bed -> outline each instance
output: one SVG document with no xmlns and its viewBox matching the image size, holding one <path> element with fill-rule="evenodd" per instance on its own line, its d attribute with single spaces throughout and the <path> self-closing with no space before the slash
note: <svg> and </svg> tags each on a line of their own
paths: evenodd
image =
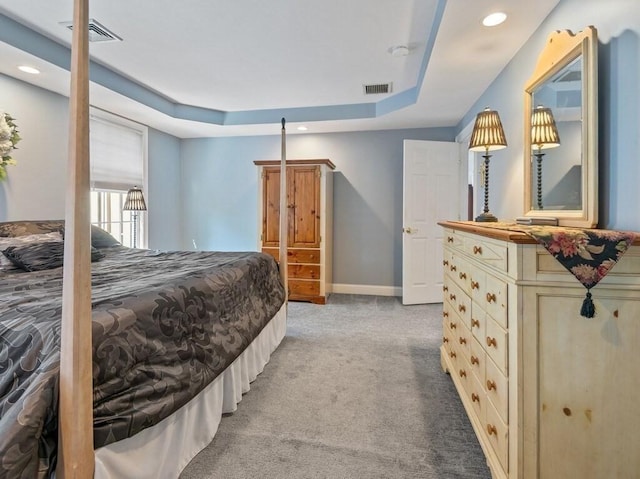
<svg viewBox="0 0 640 479">
<path fill-rule="evenodd" d="M 232 412 L 283 337 L 286 329 L 286 298 L 277 264 L 271 256 L 253 252 L 230 253 L 138 250 L 123 247 L 105 232 L 92 225 L 91 299 L 93 371 L 93 424 L 96 478 L 175 478 L 194 455 L 212 440 L 222 413 Z M 0 249 L 10 252 L 11 263 L 0 272 L 0 477 L 50 477 L 55 469 L 58 432 L 57 407 L 60 353 L 60 318 L 63 284 L 60 251 L 64 221 L 0 223 Z M 10 270 L 18 265 L 34 271 Z"/>
</svg>

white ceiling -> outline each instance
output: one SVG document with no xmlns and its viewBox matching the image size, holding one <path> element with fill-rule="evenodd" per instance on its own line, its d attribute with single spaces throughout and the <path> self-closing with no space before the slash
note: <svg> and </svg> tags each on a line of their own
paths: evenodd
<svg viewBox="0 0 640 479">
<path fill-rule="evenodd" d="M 287 130 L 304 123 L 311 133 L 323 132 L 455 126 L 559 0 L 269 0 L 190 0 L 186 3 L 166 0 L 90 1 L 90 16 L 122 38 L 122 42 L 91 43 L 90 52 L 93 61 L 120 75 L 115 82 L 97 68 L 92 68 L 91 104 L 180 137 L 279 134 L 281 116 L 294 118 Z M 43 53 L 13 39 L 6 30 L 0 36 L 0 72 L 66 95 L 69 88 L 69 72 Z M 68 47 L 72 38 L 69 30 L 59 24 L 72 19 L 72 0 L 0 0 L 0 13 L 44 36 L 28 45 L 55 42 Z M 510 15 L 505 23 L 492 29 L 481 26 L 481 18 L 498 9 Z M 363 95 L 363 84 L 393 83 L 393 92 L 386 95 Z M 34 65 L 43 72 L 35 77 L 18 71 L 16 67 L 23 64 Z M 402 58 L 389 54 L 390 47 L 408 45 L 410 54 Z M 157 109 L 157 100 L 173 106 L 178 113 Z M 203 121 L 179 119 L 184 110 L 188 119 L 200 114 Z M 119 92 L 114 91 L 115 84 L 122 85 Z"/>
</svg>

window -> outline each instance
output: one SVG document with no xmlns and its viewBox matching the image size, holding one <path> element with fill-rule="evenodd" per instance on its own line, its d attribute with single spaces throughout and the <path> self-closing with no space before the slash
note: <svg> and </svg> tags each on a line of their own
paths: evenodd
<svg viewBox="0 0 640 479">
<path fill-rule="evenodd" d="M 98 115 L 93 111 L 90 122 L 91 206 L 91 223 L 105 229 L 125 246 L 132 246 L 133 242 L 135 213 L 122 210 L 128 190 L 136 185 L 145 191 L 146 143 L 147 134 L 146 127 L 117 117 L 108 116 L 101 111 Z M 138 222 L 136 233 L 136 246 L 146 247 L 146 214 L 137 214 Z"/>
<path fill-rule="evenodd" d="M 125 246 L 133 247 L 133 216 L 131 211 L 123 211 L 122 208 L 125 202 L 127 191 L 114 191 L 93 189 L 91 192 L 91 223 L 107 231 Z M 143 233 L 144 229 L 139 222 L 137 233 L 137 245 L 141 245 L 146 244 Z M 142 215 L 138 215 L 139 221 Z"/>
</svg>

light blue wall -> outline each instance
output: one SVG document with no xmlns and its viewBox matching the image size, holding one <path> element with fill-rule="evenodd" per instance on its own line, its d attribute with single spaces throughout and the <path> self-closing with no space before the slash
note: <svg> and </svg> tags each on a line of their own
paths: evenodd
<svg viewBox="0 0 640 479">
<path fill-rule="evenodd" d="M 458 132 L 472 122 L 476 114 L 486 106 L 499 110 L 509 145 L 507 149 L 496 151 L 491 160 L 491 211 L 500 218 L 509 219 L 522 215 L 524 206 L 523 179 L 523 156 L 524 86 L 533 72 L 539 54 L 545 46 L 548 35 L 554 31 L 567 29 L 577 32 L 589 25 L 597 27 L 599 40 L 599 113 L 600 227 L 612 229 L 626 229 L 640 231 L 640 215 L 637 208 L 640 203 L 640 113 L 640 0 L 561 0 L 555 9 L 471 109 L 457 127 Z"/>
<path fill-rule="evenodd" d="M 334 248 L 333 265 L 334 283 L 358 285 L 401 286 L 402 172 L 403 139 L 454 141 L 453 128 L 440 128 L 324 134 L 290 135 L 286 138 L 288 159 L 328 158 L 337 166 L 334 175 Z M 254 160 L 280 159 L 281 136 L 237 137 L 183 140 L 181 149 L 184 199 L 184 247 L 219 250 L 256 250 L 258 234 L 258 177 Z"/>
<path fill-rule="evenodd" d="M 22 138 L 11 156 L 17 161 L 18 165 L 7 167 L 8 178 L 0 184 L 0 221 L 24 219 L 58 219 L 64 217 L 64 210 L 68 140 L 68 99 L 62 96 L 0 74 L 0 108 L 13 116 Z"/>
<path fill-rule="evenodd" d="M 180 249 L 182 241 L 182 200 L 180 156 L 180 139 L 154 129 L 148 128 L 148 192 L 146 192 L 148 207 L 148 248 L 161 250 Z"/>
<path fill-rule="evenodd" d="M 12 155 L 19 164 L 8 168 L 8 179 L 0 184 L 0 221 L 35 219 L 64 219 L 65 209 L 66 173 L 68 154 L 68 98 L 0 74 L 0 107 L 13 116 L 16 120 L 22 140 Z M 151 222 L 149 230 L 150 247 L 166 249 L 178 249 L 181 244 L 180 140 L 172 136 L 149 128 L 148 143 L 148 162 L 149 214 Z"/>
</svg>

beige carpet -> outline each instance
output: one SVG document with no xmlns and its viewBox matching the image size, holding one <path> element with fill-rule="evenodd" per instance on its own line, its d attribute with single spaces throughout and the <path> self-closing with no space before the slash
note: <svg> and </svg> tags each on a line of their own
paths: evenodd
<svg viewBox="0 0 640 479">
<path fill-rule="evenodd" d="M 438 350 L 441 339 L 441 305 L 402 306 L 397 298 L 345 295 L 333 295 L 325 306 L 290 302 L 287 336 L 261 375 L 254 382 L 235 413 L 225 416 L 212 443 L 193 460 L 181 475 L 181 479 L 308 478 L 434 478 L 491 478 L 483 455 L 450 378 L 441 370 Z"/>
</svg>

